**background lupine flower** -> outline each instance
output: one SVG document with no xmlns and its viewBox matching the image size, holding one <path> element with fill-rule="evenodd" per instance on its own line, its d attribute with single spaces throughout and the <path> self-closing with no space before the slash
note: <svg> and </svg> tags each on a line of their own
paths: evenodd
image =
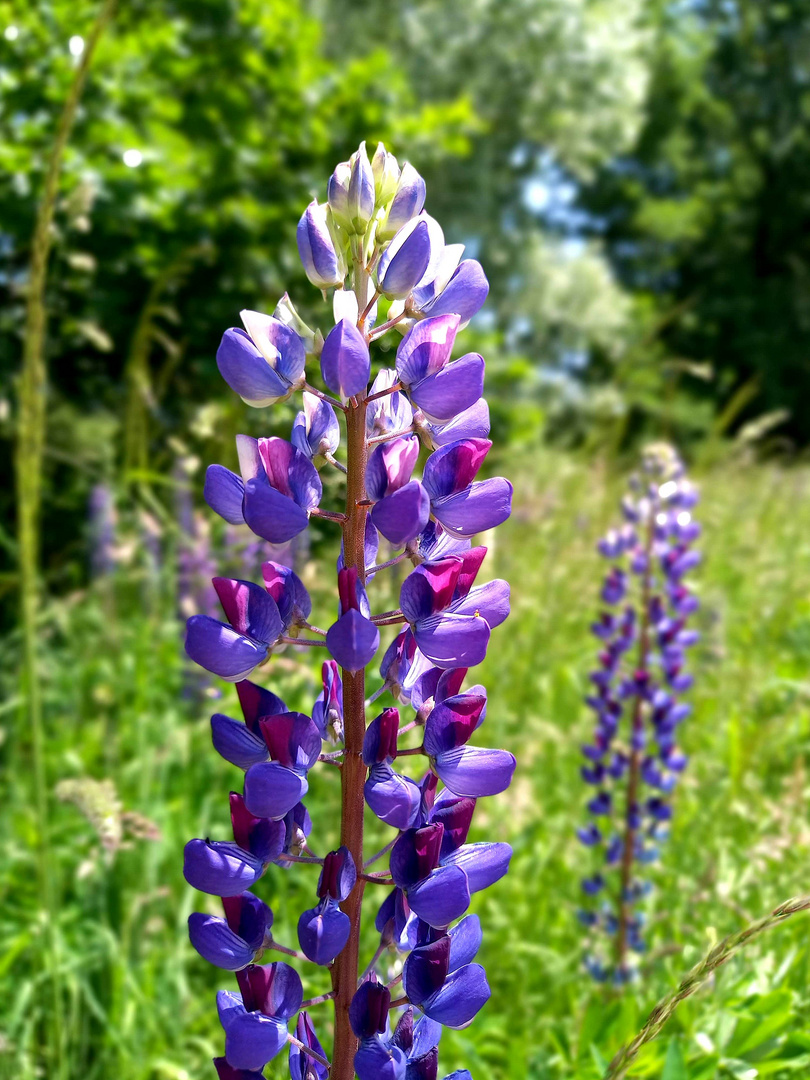
<svg viewBox="0 0 810 1080">
<path fill-rule="evenodd" d="M 655 861 L 673 809 L 669 798 L 688 760 L 677 745 L 677 731 L 691 707 L 677 698 L 691 687 L 692 678 L 684 668 L 686 651 L 699 640 L 696 632 L 687 628 L 686 619 L 697 609 L 697 600 L 683 577 L 701 558 L 691 547 L 701 532 L 691 513 L 698 495 L 684 475 L 683 467 L 672 448 L 657 445 L 645 453 L 642 472 L 631 480 L 631 494 L 621 503 L 626 525 L 607 534 L 597 545 L 599 553 L 611 562 L 602 586 L 601 599 L 606 606 L 591 629 L 601 644 L 597 667 L 589 677 L 594 689 L 586 701 L 597 717 L 593 742 L 583 747 L 582 779 L 594 790 L 586 802 L 591 819 L 576 831 L 583 846 L 599 851 L 606 868 L 583 879 L 582 892 L 600 903 L 579 913 L 584 926 L 613 938 L 612 952 L 599 944 L 586 954 L 586 967 L 596 979 L 624 982 L 636 971 L 627 953 L 644 951 L 643 914 L 635 906 L 650 890 L 635 868 Z M 605 898 L 618 894 L 617 904 Z"/>
<path fill-rule="evenodd" d="M 217 713 L 211 718 L 212 742 L 224 759 L 244 771 L 244 789 L 230 793 L 233 840 L 193 839 L 185 847 L 184 873 L 191 886 L 223 898 L 224 917 L 196 912 L 189 917 L 189 937 L 200 954 L 223 969 L 236 971 L 240 994 L 222 990 L 217 1002 L 225 1036 L 225 1057 L 214 1062 L 224 1080 L 251 1080 L 289 1042 L 289 1069 L 297 1080 L 410 1080 L 437 1080 L 440 1027 L 467 1025 L 490 996 L 486 976 L 474 959 L 481 942 L 480 922 L 466 913 L 472 895 L 506 874 L 512 851 L 506 843 L 467 842 L 477 798 L 504 791 L 516 767 L 512 754 L 473 745 L 487 707 L 484 687 L 463 688 L 467 668 L 483 661 L 491 634 L 509 615 L 509 588 L 504 580 L 475 585 L 487 549 L 471 545 L 471 536 L 503 522 L 510 514 L 512 487 L 504 478 L 476 479 L 490 449 L 488 412 L 483 392 L 484 360 L 476 353 L 452 359 L 457 330 L 482 304 L 487 287 L 478 263 L 460 263 L 462 247 L 445 245 L 440 225 L 424 212 L 424 181 L 379 146 L 371 163 L 363 145 L 329 180 L 327 206 L 312 202 L 298 224 L 299 249 L 309 279 L 321 289 L 334 288 L 334 326 L 325 333 L 304 324 L 286 294 L 273 317 L 243 312 L 244 330 L 227 331 L 217 357 L 227 382 L 250 404 L 269 404 L 307 386 L 289 441 L 237 436 L 238 472 L 213 464 L 206 473 L 204 496 L 210 507 L 234 527 L 245 524 L 262 540 L 277 546 L 302 535 L 313 514 L 340 527 L 336 621 L 325 631 L 309 623 L 312 601 L 297 574 L 272 549 L 260 565 L 262 585 L 246 579 L 213 579 L 228 622 L 197 614 L 188 621 L 186 652 L 206 669 L 236 683 L 244 720 Z M 284 869 L 299 861 L 320 864 L 316 904 L 298 916 L 300 954 L 274 941 L 272 912 L 252 890 L 271 865 Z M 294 709 L 248 677 L 277 649 L 291 645 L 328 651 L 311 716 Z M 340 847 L 320 859 L 307 847 L 312 825 L 305 806 L 310 774 L 321 760 L 340 769 L 343 810 Z M 293 1037 L 287 1026 L 303 1004 L 300 978 L 288 964 L 255 964 L 263 951 L 274 948 L 331 970 L 331 989 L 305 1005 L 335 1000 L 335 1043 L 330 1064 L 307 1012 L 300 1012 Z M 376 918 L 382 944 L 359 981 L 360 881 L 389 887 Z M 402 726 L 398 707 L 385 706 L 367 726 L 364 673 L 379 651 L 381 629 L 395 627 L 381 665 L 384 684 L 371 698 L 387 693 L 416 716 Z M 401 583 L 399 609 L 376 614 L 367 587 L 381 572 L 407 558 L 414 567 Z M 362 843 L 364 803 L 397 833 L 379 855 L 366 859 Z M 407 331 L 397 350 L 396 368 L 372 372 L 372 342 L 400 325 Z M 319 469 L 334 468 L 347 475 L 344 510 L 323 509 Z M 387 946 L 407 955 L 399 999 L 378 978 L 377 967 Z M 306 358 L 317 356 L 328 394 L 307 382 Z M 420 778 L 398 769 L 420 757 L 429 768 Z M 380 535 L 400 553 L 378 564 Z M 667 661 L 673 682 L 684 677 L 668 643 Z M 388 871 L 367 872 L 367 866 L 390 851 Z M 411 729 L 424 734 L 418 746 L 399 742 Z M 419 477 L 417 462 L 426 447 L 427 459 Z M 388 1012 L 405 1006 L 394 1024 Z M 351 288 L 342 288 L 351 262 Z M 338 748 L 323 754 L 324 738 Z"/>
</svg>

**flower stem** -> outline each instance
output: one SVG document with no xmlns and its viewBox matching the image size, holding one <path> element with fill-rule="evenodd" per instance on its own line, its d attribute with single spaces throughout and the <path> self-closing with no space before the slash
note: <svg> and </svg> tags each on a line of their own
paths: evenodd
<svg viewBox="0 0 810 1080">
<path fill-rule="evenodd" d="M 290 1034 L 287 1037 L 289 1043 L 293 1044 L 298 1047 L 301 1051 L 324 1066 L 329 1070 L 330 1065 L 327 1059 Z"/>
<path fill-rule="evenodd" d="M 408 551 L 404 551 L 383 563 L 376 564 L 366 571 L 367 575 L 374 574 L 385 569 L 392 567 L 410 555 Z"/>
<path fill-rule="evenodd" d="M 334 990 L 303 1001 L 301 1005 L 302 1009 L 307 1008 L 334 999 L 335 995 Z"/>
<path fill-rule="evenodd" d="M 368 396 L 365 403 L 369 403 L 381 398 L 392 394 L 403 389 L 402 382 L 396 381 L 393 385 Z"/>
<path fill-rule="evenodd" d="M 623 1080 L 631 1064 L 643 1046 L 657 1037 L 680 1003 L 701 987 L 716 969 L 723 965 L 741 948 L 767 930 L 795 914 L 810 909 L 810 894 L 786 901 L 773 910 L 770 914 L 750 924 L 738 932 L 727 937 L 717 945 L 694 967 L 677 988 L 654 1007 L 641 1031 L 616 1054 L 602 1080 Z"/>
<path fill-rule="evenodd" d="M 412 424 L 405 428 L 374 437 L 369 440 L 369 445 L 372 446 L 406 436 L 414 432 L 414 425 Z"/>
<path fill-rule="evenodd" d="M 388 844 L 374 855 L 368 859 L 366 861 L 363 865 L 363 869 L 365 870 L 372 865 L 388 852 L 395 844 L 399 835 L 398 833 Z"/>
<path fill-rule="evenodd" d="M 302 952 L 281 945 L 274 940 L 263 948 L 277 950 L 278 951 L 284 954 L 300 960 L 307 961 L 308 959 Z"/>
<path fill-rule="evenodd" d="M 361 750 L 365 733 L 365 671 L 353 673 L 343 668 L 344 734 L 344 755 L 341 773 L 341 844 L 348 848 L 357 868 L 363 867 L 364 784 L 366 772 Z M 333 1080 L 354 1080 L 354 1057 L 358 1044 L 349 1021 L 349 1007 L 357 986 L 359 963 L 359 943 L 362 900 L 365 883 L 359 874 L 355 886 L 341 907 L 350 920 L 349 939 L 333 965 L 332 975 L 335 998 L 335 1029 L 332 1074 Z M 364 535 L 367 511 L 364 481 L 367 453 L 365 429 L 366 417 L 366 398 L 360 394 L 356 404 L 347 411 L 347 469 L 346 520 L 343 526 L 344 558 L 346 568 L 357 568 L 360 581 L 365 579 Z"/>
<path fill-rule="evenodd" d="M 342 404 L 339 400 L 319 390 L 308 383 L 304 383 L 303 389 L 344 412 L 347 412 L 347 407 Z"/>
</svg>

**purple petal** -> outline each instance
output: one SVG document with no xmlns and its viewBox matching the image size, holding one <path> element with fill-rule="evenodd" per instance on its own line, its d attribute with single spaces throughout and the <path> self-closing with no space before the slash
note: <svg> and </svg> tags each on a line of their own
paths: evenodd
<svg viewBox="0 0 810 1080">
<path fill-rule="evenodd" d="M 484 659 L 490 636 L 490 628 L 486 620 L 480 617 L 447 613 L 423 620 L 414 627 L 414 636 L 419 648 L 429 660 L 441 668 L 474 667 Z"/>
<path fill-rule="evenodd" d="M 245 891 L 261 877 L 264 871 L 264 863 L 234 843 L 193 839 L 186 844 L 184 851 L 184 877 L 191 886 L 203 892 L 223 897 L 233 896 Z"/>
<path fill-rule="evenodd" d="M 377 1036 L 362 1041 L 354 1059 L 354 1071 L 359 1080 L 403 1080 L 406 1070 L 406 1058 L 402 1050 L 395 1046 L 387 1045 Z"/>
<path fill-rule="evenodd" d="M 453 315 L 427 319 L 415 324 L 399 345 L 396 362 L 396 373 L 405 386 L 416 384 L 441 370 L 448 362 L 452 351 L 459 322 L 458 317 Z"/>
<path fill-rule="evenodd" d="M 392 238 L 396 232 L 422 211 L 426 195 L 425 181 L 407 161 L 403 166 L 396 190 L 385 219 L 377 233 L 378 239 L 386 240 Z"/>
<path fill-rule="evenodd" d="M 482 268 L 476 260 L 464 260 L 458 266 L 447 285 L 440 295 L 423 309 L 426 315 L 435 316 L 451 313 L 457 314 L 461 319 L 460 329 L 480 310 L 486 300 L 489 290 L 489 285 Z"/>
<path fill-rule="evenodd" d="M 212 741 L 215 749 L 227 761 L 244 770 L 254 764 L 268 759 L 268 752 L 264 740 L 253 734 L 245 724 L 221 714 L 214 714 L 211 718 Z"/>
<path fill-rule="evenodd" d="M 484 968 L 477 964 L 470 964 L 450 973 L 439 991 L 430 999 L 422 1004 L 423 1011 L 432 1019 L 446 1027 L 460 1029 L 466 1027 L 489 999 L 491 992 L 487 982 Z"/>
<path fill-rule="evenodd" d="M 428 376 L 410 388 L 411 399 L 431 421 L 438 423 L 449 421 L 474 405 L 482 397 L 484 378 L 484 360 L 480 355 L 471 353 L 448 365 L 436 373 Z"/>
<path fill-rule="evenodd" d="M 432 1048 L 438 1046 L 442 1032 L 441 1026 L 422 1014 L 414 1025 L 413 1036 L 412 1055 L 418 1057 L 426 1053 Z M 451 949 L 451 964 L 452 962 L 452 947 Z"/>
<path fill-rule="evenodd" d="M 309 716 L 295 712 L 288 712 L 276 716 L 264 718 L 260 721 L 260 731 L 273 761 L 297 772 L 305 772 L 312 768 L 317 760 L 322 748 L 322 739 L 316 724 Z"/>
<path fill-rule="evenodd" d="M 245 773 L 245 804 L 250 813 L 260 818 L 265 818 L 278 821 L 286 815 L 300 800 L 306 794 L 308 787 L 307 779 L 290 769 L 272 761 L 254 764 Z"/>
<path fill-rule="evenodd" d="M 232 328 L 224 333 L 216 357 L 218 368 L 225 381 L 246 403 L 255 407 L 268 406 L 289 396 L 291 389 L 290 384 L 278 374 L 257 349 L 249 336 L 242 329 Z"/>
<path fill-rule="evenodd" d="M 464 845 L 443 859 L 444 865 L 453 865 L 461 867 L 467 873 L 471 894 L 491 886 L 507 873 L 512 853 L 511 847 L 505 843 L 477 843 Z"/>
<path fill-rule="evenodd" d="M 214 464 L 207 467 L 203 493 L 205 501 L 218 515 L 231 524 L 244 524 L 243 506 L 244 486 L 242 479 L 230 470 L 218 464 Z"/>
<path fill-rule="evenodd" d="M 486 707 L 486 697 L 469 693 L 455 696 L 442 701 L 435 706 L 425 721 L 424 744 L 425 752 L 433 758 L 465 744 L 479 725 L 480 718 Z"/>
<path fill-rule="evenodd" d="M 213 1063 L 217 1071 L 218 1080 L 264 1080 L 263 1073 L 253 1070 L 235 1069 L 229 1065 L 225 1057 L 213 1058 Z M 319 1076 L 318 1080 L 322 1080 Z"/>
<path fill-rule="evenodd" d="M 499 794 L 509 786 L 516 766 L 515 756 L 504 750 L 464 746 L 440 754 L 434 759 L 434 771 L 451 791 L 459 795 L 479 797 Z"/>
<path fill-rule="evenodd" d="M 432 509 L 436 518 L 449 532 L 458 537 L 469 537 L 499 525 L 510 517 L 513 487 L 509 481 L 500 476 L 486 480 L 472 483 L 465 489 L 454 494 L 432 501 Z"/>
<path fill-rule="evenodd" d="M 491 429 L 489 408 L 487 402 L 481 397 L 474 405 L 455 417 L 448 424 L 428 425 L 427 429 L 432 445 L 437 449 L 453 442 L 475 438 L 480 439 L 487 439 Z"/>
<path fill-rule="evenodd" d="M 350 609 L 333 624 L 326 635 L 326 644 L 331 655 L 344 669 L 354 673 L 364 668 L 373 658 L 379 645 L 379 629 L 355 609 Z"/>
<path fill-rule="evenodd" d="M 276 437 L 258 439 L 258 449 L 268 482 L 279 492 L 288 496 L 303 509 L 310 510 L 317 506 L 322 495 L 322 484 L 317 470 L 307 456 L 295 448 L 290 442 Z"/>
<path fill-rule="evenodd" d="M 283 631 L 283 624 L 275 601 L 262 587 L 252 582 L 235 579 L 216 577 L 212 582 L 228 621 L 234 630 L 249 637 L 255 641 L 272 644 Z"/>
<path fill-rule="evenodd" d="M 452 443 L 437 450 L 429 457 L 425 465 L 423 476 L 423 482 L 434 503 L 467 489 L 476 476 L 492 445 L 490 440 L 468 439 Z"/>
<path fill-rule="evenodd" d="M 317 288 L 324 289 L 341 284 L 345 276 L 345 268 L 336 251 L 327 222 L 327 207 L 313 200 L 302 215 L 297 228 L 297 240 L 300 258 L 308 278 Z"/>
<path fill-rule="evenodd" d="M 273 924 L 273 913 L 266 903 L 248 891 L 234 897 L 222 898 L 226 921 L 230 929 L 252 948 L 256 950 L 262 947 L 268 930 Z"/>
<path fill-rule="evenodd" d="M 449 965 L 449 972 L 453 971 L 472 962 L 481 946 L 483 936 L 479 917 L 473 913 L 465 916 L 460 922 L 448 931 L 451 942 Z"/>
<path fill-rule="evenodd" d="M 321 965 L 330 964 L 344 948 L 349 937 L 351 926 L 349 917 L 341 911 L 336 902 L 327 898 L 320 903 L 318 907 L 304 912 L 298 921 L 298 939 L 302 950 L 309 960 Z"/>
<path fill-rule="evenodd" d="M 439 866 L 425 878 L 406 890 L 408 903 L 416 915 L 431 926 L 438 928 L 445 928 L 466 912 L 470 902 L 470 891 L 466 874 L 455 866 Z"/>
<path fill-rule="evenodd" d="M 329 453 L 334 453 L 340 442 L 340 428 L 334 408 L 326 401 L 309 392 L 304 392 L 303 397 L 304 410 L 298 413 L 293 424 L 291 442 L 298 450 L 310 458 Z"/>
<path fill-rule="evenodd" d="M 399 830 L 404 830 L 415 825 L 420 807 L 421 793 L 417 784 L 409 778 L 395 773 L 389 764 L 384 763 L 373 766 L 364 787 L 365 799 L 372 812 L 383 822 Z"/>
<path fill-rule="evenodd" d="M 250 945 L 230 929 L 225 919 L 196 912 L 190 915 L 188 920 L 189 938 L 192 945 L 200 955 L 210 963 L 226 970 L 237 971 L 253 962 L 255 951 Z"/>
<path fill-rule="evenodd" d="M 349 319 L 342 319 L 330 332 L 325 341 L 321 355 L 321 372 L 327 387 L 345 401 L 366 389 L 370 375 L 370 353 L 364 336 Z"/>
<path fill-rule="evenodd" d="M 281 698 L 270 691 L 245 679 L 235 686 L 247 727 L 255 734 L 259 734 L 258 720 L 263 717 L 281 714 L 288 711 L 286 705 Z"/>
<path fill-rule="evenodd" d="M 383 295 L 391 299 L 404 299 L 420 281 L 427 270 L 431 255 L 431 238 L 427 222 L 418 219 L 414 225 L 408 224 L 397 234 L 383 254 L 378 265 L 378 286 Z"/>
<path fill-rule="evenodd" d="M 357 878 L 357 872 L 352 855 L 346 846 L 342 846 L 338 849 L 330 852 L 325 856 L 318 883 L 317 894 L 322 899 L 326 897 L 340 903 L 347 899 L 354 888 Z"/>
<path fill-rule="evenodd" d="M 423 621 L 448 607 L 451 602 L 462 566 L 461 559 L 449 558 L 432 565 L 420 565 L 407 576 L 400 589 L 400 607 L 409 623 L 414 624 Z"/>
<path fill-rule="evenodd" d="M 267 646 L 238 633 L 229 626 L 205 615 L 197 615 L 188 619 L 185 646 L 188 657 L 207 670 L 231 682 L 237 682 L 244 679 L 267 657 Z"/>
<path fill-rule="evenodd" d="M 365 477 L 367 495 L 373 501 L 377 501 L 401 488 L 411 480 L 413 468 L 419 456 L 420 446 L 419 439 L 414 435 L 398 438 L 376 446 L 369 456 Z"/>
<path fill-rule="evenodd" d="M 322 1064 L 299 1048 L 295 1043 L 291 1043 L 288 1058 L 291 1080 L 328 1080 L 329 1070 Z M 301 1012 L 298 1017 L 295 1032 L 297 1040 L 318 1054 L 325 1058 L 325 1052 L 316 1035 L 311 1020 L 306 1012 Z"/>
<path fill-rule="evenodd" d="M 306 528 L 309 520 L 307 512 L 299 506 L 290 498 L 280 493 L 263 478 L 256 478 L 247 481 L 245 488 L 244 513 L 246 523 L 255 534 L 268 542 L 278 544 L 285 543 L 292 539 Z"/>
<path fill-rule="evenodd" d="M 428 494 L 420 482 L 414 479 L 392 494 L 385 497 L 375 504 L 371 512 L 371 518 L 377 530 L 396 548 L 403 546 L 418 535 L 429 521 L 430 503 Z"/>
<path fill-rule="evenodd" d="M 286 324 L 273 316 L 246 309 L 240 312 L 242 322 L 256 347 L 290 390 L 298 388 L 303 380 L 306 356 L 304 343 L 299 335 Z"/>
<path fill-rule="evenodd" d="M 284 1021 L 255 1012 L 244 1012 L 235 1014 L 226 1027 L 225 1054 L 228 1063 L 235 1068 L 260 1071 L 287 1043 L 287 1026 Z"/>
<path fill-rule="evenodd" d="M 467 596 L 453 602 L 450 609 L 454 614 L 467 615 L 478 614 L 485 619 L 491 630 L 502 624 L 510 613 L 510 588 L 508 582 L 502 579 L 496 579 L 484 585 L 476 587 L 470 590 Z"/>
</svg>

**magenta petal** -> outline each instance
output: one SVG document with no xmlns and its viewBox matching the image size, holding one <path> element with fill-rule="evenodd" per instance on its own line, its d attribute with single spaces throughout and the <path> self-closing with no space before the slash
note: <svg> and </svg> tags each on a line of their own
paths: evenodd
<svg viewBox="0 0 810 1080">
<path fill-rule="evenodd" d="M 470 964 L 450 973 L 439 991 L 426 1001 L 421 1006 L 427 1016 L 446 1027 L 460 1029 L 469 1025 L 491 995 L 484 968 L 478 964 Z"/>
<path fill-rule="evenodd" d="M 274 599 L 261 586 L 249 581 L 219 577 L 215 577 L 212 582 L 229 623 L 234 630 L 249 637 L 255 641 L 270 644 L 274 643 L 283 631 L 283 623 Z"/>
<path fill-rule="evenodd" d="M 434 770 L 447 787 L 456 794 L 475 798 L 499 794 L 509 786 L 516 767 L 515 756 L 504 750 L 465 746 L 439 754 L 434 760 Z"/>
<path fill-rule="evenodd" d="M 414 479 L 392 494 L 383 498 L 372 508 L 371 519 L 377 529 L 395 548 L 403 546 L 418 535 L 423 530 L 429 518 L 430 508 L 429 496 L 420 482 Z"/>
<path fill-rule="evenodd" d="M 486 698 L 482 695 L 468 694 L 455 696 L 439 702 L 429 714 L 425 723 L 424 740 L 424 749 L 427 754 L 434 757 L 466 743 L 479 724 L 480 718 L 486 707 Z"/>
<path fill-rule="evenodd" d="M 263 478 L 255 478 L 247 481 L 245 488 L 244 515 L 246 523 L 255 534 L 271 543 L 282 544 L 292 539 L 306 528 L 309 519 L 306 511 L 290 498 L 280 493 Z"/>
<path fill-rule="evenodd" d="M 479 354 L 468 354 L 411 387 L 410 394 L 412 400 L 430 420 L 436 423 L 446 422 L 473 406 L 482 397 L 484 378 L 484 360 Z"/>
<path fill-rule="evenodd" d="M 431 497 L 432 502 L 437 502 L 466 489 L 474 479 L 492 445 L 489 440 L 467 439 L 446 445 L 435 452 L 427 459 L 423 474 L 423 482 Z"/>
<path fill-rule="evenodd" d="M 225 381 L 247 404 L 257 407 L 267 406 L 287 397 L 291 391 L 290 383 L 279 375 L 258 350 L 249 336 L 242 329 L 232 328 L 224 333 L 216 357 L 218 368 Z"/>
<path fill-rule="evenodd" d="M 234 896 L 245 891 L 262 876 L 264 869 L 261 861 L 234 843 L 193 839 L 186 844 L 184 851 L 184 877 L 192 887 L 206 893 L 223 897 Z"/>
<path fill-rule="evenodd" d="M 242 479 L 230 470 L 218 464 L 214 464 L 207 467 L 203 493 L 205 501 L 218 515 L 231 524 L 244 524 L 243 506 L 244 486 Z"/>
<path fill-rule="evenodd" d="M 200 955 L 210 963 L 226 970 L 238 971 L 254 961 L 255 950 L 229 927 L 225 919 L 196 912 L 190 915 L 188 920 L 189 936 L 192 945 Z"/>
<path fill-rule="evenodd" d="M 247 769 L 251 765 L 268 759 L 268 751 L 264 740 L 251 732 L 246 724 L 221 714 L 214 714 L 211 718 L 212 742 L 218 753 L 226 760 L 240 768 Z"/>
<path fill-rule="evenodd" d="M 267 656 L 267 645 L 256 642 L 237 632 L 227 625 L 204 615 L 198 615 L 188 619 L 185 647 L 190 658 L 207 670 L 229 681 L 235 682 L 245 679 Z"/>
<path fill-rule="evenodd" d="M 342 319 L 330 332 L 324 343 L 321 355 L 321 372 L 327 387 L 344 401 L 366 389 L 370 375 L 370 353 L 364 336 L 349 319 Z"/>
<path fill-rule="evenodd" d="M 411 1003 L 418 1006 L 438 992 L 446 979 L 449 969 L 449 961 L 451 949 L 451 940 L 448 935 L 442 935 L 435 940 L 416 947 L 405 962 L 403 970 L 403 988 Z"/>
<path fill-rule="evenodd" d="M 342 668 L 354 673 L 364 668 L 373 658 L 379 645 L 379 629 L 355 609 L 350 609 L 335 622 L 327 633 L 326 642 L 329 652 Z"/>
<path fill-rule="evenodd" d="M 432 927 L 443 928 L 449 925 L 466 912 L 470 902 L 470 892 L 467 876 L 460 868 L 452 866 L 440 866 L 430 872 L 428 876 L 409 888 L 407 894 L 408 903 L 417 916 Z"/>
<path fill-rule="evenodd" d="M 260 762 L 250 767 L 245 774 L 244 800 L 248 811 L 257 817 L 278 820 L 284 817 L 300 800 L 306 793 L 309 787 L 306 778 L 276 762 Z"/>
<path fill-rule="evenodd" d="M 447 530 L 457 537 L 469 537 L 501 524 L 510 517 L 513 487 L 509 481 L 500 476 L 471 484 L 466 489 L 442 498 L 433 500 L 432 507 L 434 515 Z"/>
<path fill-rule="evenodd" d="M 351 926 L 349 918 L 339 907 L 335 901 L 327 899 L 319 904 L 317 908 L 303 912 L 298 923 L 298 939 L 302 950 L 307 958 L 320 965 L 330 964 L 344 948 L 349 937 Z"/>
<path fill-rule="evenodd" d="M 485 657 L 490 636 L 490 628 L 484 618 L 447 613 L 424 620 L 414 627 L 414 636 L 420 651 L 433 663 L 440 668 L 472 667 L 482 662 Z"/>
</svg>

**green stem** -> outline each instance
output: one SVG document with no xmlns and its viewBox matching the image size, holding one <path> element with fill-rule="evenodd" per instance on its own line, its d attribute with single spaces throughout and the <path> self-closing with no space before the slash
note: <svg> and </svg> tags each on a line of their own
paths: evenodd
<svg viewBox="0 0 810 1080">
<path fill-rule="evenodd" d="M 693 968 L 674 992 L 660 1001 L 651 1012 L 644 1026 L 634 1039 L 623 1047 L 610 1064 L 602 1080 L 623 1080 L 631 1064 L 643 1046 L 657 1037 L 680 1003 L 701 987 L 716 969 L 724 964 L 740 949 L 769 929 L 795 914 L 810 909 L 810 895 L 791 899 L 778 906 L 768 915 L 750 924 L 740 931 L 727 937 L 710 951 L 704 959 Z"/>
<path fill-rule="evenodd" d="M 86 43 L 62 109 L 48 161 L 41 200 L 38 207 L 32 239 L 22 366 L 18 387 L 19 409 L 15 459 L 18 523 L 21 620 L 23 643 L 23 725 L 30 729 L 38 839 L 38 870 L 49 938 L 46 960 L 55 1013 L 48 1027 L 50 1064 L 46 1071 L 57 1080 L 64 1075 L 63 1047 L 64 1029 L 58 953 L 57 911 L 52 864 L 49 855 L 48 796 L 42 711 L 38 666 L 37 613 L 39 602 L 39 527 L 47 376 L 45 358 L 46 311 L 45 294 L 49 256 L 52 244 L 52 227 L 64 155 L 92 58 L 99 40 L 114 12 L 117 0 L 104 0 Z"/>
</svg>

